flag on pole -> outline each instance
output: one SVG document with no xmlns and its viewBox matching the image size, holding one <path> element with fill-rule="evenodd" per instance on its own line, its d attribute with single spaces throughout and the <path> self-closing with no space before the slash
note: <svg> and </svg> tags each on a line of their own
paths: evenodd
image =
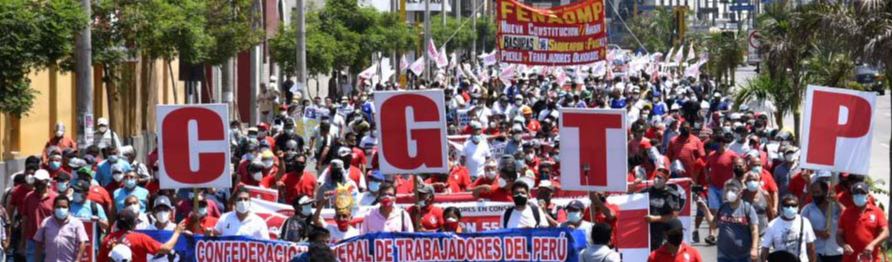
<svg viewBox="0 0 893 262">
<path fill-rule="evenodd" d="M 403 54 L 401 59 L 400 66 L 400 71 L 404 71 L 409 68 L 409 67 L 411 63 L 408 59 L 406 55 L 407 54 Z"/>
<path fill-rule="evenodd" d="M 429 59 L 434 60 L 435 63 L 436 61 L 436 60 L 439 56 L 437 49 L 432 38 L 431 40 L 430 38 L 428 49 L 427 47 L 427 52 L 429 56 Z"/>
<path fill-rule="evenodd" d="M 615 246 L 623 255 L 624 260 L 635 261 L 646 261 L 648 257 L 650 248 L 650 233 L 648 223 L 641 218 L 648 214 L 648 208 L 649 198 L 647 194 L 629 194 L 623 195 L 612 196 L 608 198 L 608 203 L 613 203 L 619 207 L 620 211 L 616 216 L 618 228 L 616 230 L 616 241 Z"/>
<path fill-rule="evenodd" d="M 688 49 L 688 54 L 686 60 L 686 61 L 690 61 L 695 59 L 697 58 L 695 53 L 695 49 L 693 48 L 693 44 L 691 44 L 689 50 Z"/>
<path fill-rule="evenodd" d="M 512 64 L 511 65 L 505 66 L 501 71 L 499 75 L 500 80 L 506 85 L 510 85 L 510 80 L 514 77 L 516 66 L 517 65 Z"/>
<path fill-rule="evenodd" d="M 445 45 L 440 48 L 440 50 L 437 54 L 435 61 L 438 68 L 443 68 L 448 66 L 449 65 L 449 61 L 446 53 L 445 46 Z"/>
<path fill-rule="evenodd" d="M 410 71 L 411 71 L 417 76 L 421 76 L 421 75 L 425 69 L 424 61 L 424 57 L 419 57 L 418 59 L 409 66 Z"/>
<path fill-rule="evenodd" d="M 368 68 L 361 72 L 358 76 L 362 79 L 371 79 L 376 75 L 378 63 L 377 61 L 373 61 L 373 64 Z"/>
<path fill-rule="evenodd" d="M 681 63 L 683 60 L 683 53 L 684 49 L 681 45 L 676 51 L 675 57 L 674 58 L 674 62 L 677 63 Z"/>
<path fill-rule="evenodd" d="M 489 54 L 485 54 L 481 56 L 482 61 L 484 65 L 485 66 L 489 66 L 493 65 L 497 63 L 496 50 L 495 50 Z"/>
<path fill-rule="evenodd" d="M 672 57 L 674 53 L 673 54 L 674 49 L 672 46 L 671 49 L 666 53 L 664 62 L 667 63 L 668 63 L 672 60 L 670 60 Z"/>
<path fill-rule="evenodd" d="M 458 64 L 458 58 L 456 53 L 454 51 L 450 56 L 450 62 L 448 68 L 449 69 L 455 69 Z"/>
<path fill-rule="evenodd" d="M 597 77 L 603 78 L 607 72 L 606 66 L 607 67 L 606 61 L 598 61 L 593 65 L 592 70 L 592 75 L 593 75 Z"/>
</svg>

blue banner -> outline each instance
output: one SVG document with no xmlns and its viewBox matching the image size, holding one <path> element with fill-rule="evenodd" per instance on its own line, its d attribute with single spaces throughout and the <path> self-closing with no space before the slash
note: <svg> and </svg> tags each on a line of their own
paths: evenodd
<svg viewBox="0 0 893 262">
<path fill-rule="evenodd" d="M 585 235 L 583 231 L 564 228 L 550 228 L 548 229 L 510 229 L 473 233 L 454 234 L 450 233 L 372 233 L 345 240 L 332 246 L 338 259 L 343 262 L 366 261 L 391 261 L 395 262 L 406 261 L 555 261 L 577 262 L 580 251 L 586 247 Z M 174 249 L 181 261 L 204 262 L 286 262 L 307 250 L 307 244 L 273 240 L 261 240 L 245 237 L 192 237 L 182 236 Z M 172 233 L 168 231 L 140 231 L 161 242 L 168 240 Z"/>
</svg>

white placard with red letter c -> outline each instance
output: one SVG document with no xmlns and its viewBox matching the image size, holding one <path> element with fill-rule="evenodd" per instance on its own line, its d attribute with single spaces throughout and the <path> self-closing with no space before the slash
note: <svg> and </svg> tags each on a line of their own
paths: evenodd
<svg viewBox="0 0 893 262">
<path fill-rule="evenodd" d="M 561 181 L 562 190 L 626 192 L 628 167 L 627 158 L 627 120 L 625 110 L 605 109 L 582 109 L 564 108 L 560 110 L 559 124 L 561 169 Z"/>
<path fill-rule="evenodd" d="M 872 92 L 863 92 L 859 91 L 810 85 L 807 90 L 803 113 L 803 121 L 801 127 L 802 137 L 801 141 L 800 164 L 801 168 L 826 170 L 864 175 L 868 175 L 870 162 L 875 110 L 876 104 L 876 94 Z"/>
<path fill-rule="evenodd" d="M 375 103 L 379 110 L 375 117 L 378 134 L 378 153 L 380 170 L 383 174 L 448 173 L 448 153 L 444 93 L 439 90 L 426 90 L 424 91 L 382 91 L 374 93 Z"/>
<path fill-rule="evenodd" d="M 157 113 L 157 132 L 159 163 L 159 183 L 161 189 L 194 188 L 232 188 L 229 140 L 229 112 L 226 104 L 203 104 L 201 105 L 158 105 L 156 109 Z"/>
</svg>

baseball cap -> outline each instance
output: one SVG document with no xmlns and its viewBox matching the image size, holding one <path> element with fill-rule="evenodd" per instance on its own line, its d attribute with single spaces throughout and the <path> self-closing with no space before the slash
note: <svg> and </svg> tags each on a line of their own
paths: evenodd
<svg viewBox="0 0 893 262">
<path fill-rule="evenodd" d="M 675 218 L 673 218 L 673 219 L 667 222 L 664 233 L 665 232 L 679 232 L 684 231 L 684 227 L 679 219 Z"/>
<path fill-rule="evenodd" d="M 310 204 L 316 202 L 316 201 L 305 195 L 298 200 L 298 205 L 304 206 L 302 205 Z"/>
<path fill-rule="evenodd" d="M 434 194 L 434 190 L 432 186 L 430 185 L 425 184 L 425 185 L 419 187 L 418 189 L 418 193 L 423 194 Z"/>
<path fill-rule="evenodd" d="M 86 165 L 87 164 L 86 161 L 83 160 L 78 158 L 73 158 L 69 160 L 68 165 L 72 170 L 76 170 Z"/>
<path fill-rule="evenodd" d="M 97 120 L 97 124 L 100 126 L 108 126 L 109 121 L 108 120 L 107 118 L 100 118 Z"/>
<path fill-rule="evenodd" d="M 39 170 L 35 171 L 34 176 L 33 176 L 35 180 L 40 180 L 45 181 L 50 180 L 50 178 L 49 174 L 46 170 L 42 169 L 37 169 Z"/>
<path fill-rule="evenodd" d="M 70 181 L 72 178 L 70 174 L 63 172 L 58 172 L 60 173 L 56 175 L 55 181 Z"/>
<path fill-rule="evenodd" d="M 378 170 L 375 170 L 371 172 L 370 176 L 373 178 L 378 180 L 383 181 L 385 180 L 385 176 Z"/>
<path fill-rule="evenodd" d="M 330 167 L 333 168 L 344 168 L 344 163 L 342 160 L 338 159 L 335 159 L 330 162 Z"/>
<path fill-rule="evenodd" d="M 172 205 L 170 200 L 167 196 L 163 196 L 163 195 L 157 197 L 154 202 L 154 207 L 163 206 L 167 206 L 168 208 L 172 208 Z"/>
<path fill-rule="evenodd" d="M 579 200 L 572 200 L 566 207 L 566 209 L 572 209 L 579 210 L 581 211 L 585 209 L 585 205 Z"/>
<path fill-rule="evenodd" d="M 90 182 L 83 180 L 79 180 L 71 186 L 76 192 L 87 192 L 91 186 Z"/>
<path fill-rule="evenodd" d="M 547 180 L 541 180 L 538 186 L 539 189 L 548 189 L 554 192 L 555 191 L 555 187 L 551 181 Z"/>
<path fill-rule="evenodd" d="M 130 248 L 126 245 L 122 244 L 116 244 L 110 253 L 109 257 L 111 261 L 118 262 L 132 262 L 132 252 Z"/>
<path fill-rule="evenodd" d="M 482 124 L 480 122 L 476 121 L 471 121 L 469 125 L 473 130 L 478 130 L 482 129 Z"/>
<path fill-rule="evenodd" d="M 868 185 L 863 182 L 856 182 L 851 188 L 851 193 L 855 194 L 858 192 L 865 193 L 865 194 L 869 193 L 869 189 Z"/>
</svg>

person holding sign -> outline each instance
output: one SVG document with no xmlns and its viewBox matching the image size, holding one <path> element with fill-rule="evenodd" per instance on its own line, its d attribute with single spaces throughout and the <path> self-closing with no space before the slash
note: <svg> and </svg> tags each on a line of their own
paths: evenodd
<svg viewBox="0 0 893 262">
<path fill-rule="evenodd" d="M 142 233 L 134 231 L 138 215 L 137 211 L 130 209 L 124 209 L 119 215 L 117 219 L 116 226 L 118 230 L 110 234 L 103 239 L 97 258 L 98 262 L 106 262 L 110 260 L 110 256 L 113 248 L 120 244 L 129 247 L 132 253 L 132 258 L 131 262 L 146 262 L 150 254 L 167 254 L 171 252 L 179 239 L 180 234 L 185 230 L 185 221 L 179 223 L 170 239 L 163 244 Z"/>
<path fill-rule="evenodd" d="M 647 188 L 642 193 L 649 193 L 649 215 L 644 217 L 645 221 L 649 223 L 649 227 L 651 234 L 651 251 L 658 249 L 661 245 L 663 241 L 663 233 L 668 222 L 678 217 L 678 212 L 684 205 L 678 192 L 667 187 L 669 179 L 669 171 L 664 168 L 658 168 L 654 180 L 654 185 Z"/>
<path fill-rule="evenodd" d="M 235 211 L 224 213 L 219 219 L 213 231 L 213 236 L 247 236 L 262 239 L 269 239 L 268 227 L 265 221 L 259 216 L 250 210 L 251 198 L 249 191 L 244 186 L 237 191 L 234 201 Z"/>
</svg>

